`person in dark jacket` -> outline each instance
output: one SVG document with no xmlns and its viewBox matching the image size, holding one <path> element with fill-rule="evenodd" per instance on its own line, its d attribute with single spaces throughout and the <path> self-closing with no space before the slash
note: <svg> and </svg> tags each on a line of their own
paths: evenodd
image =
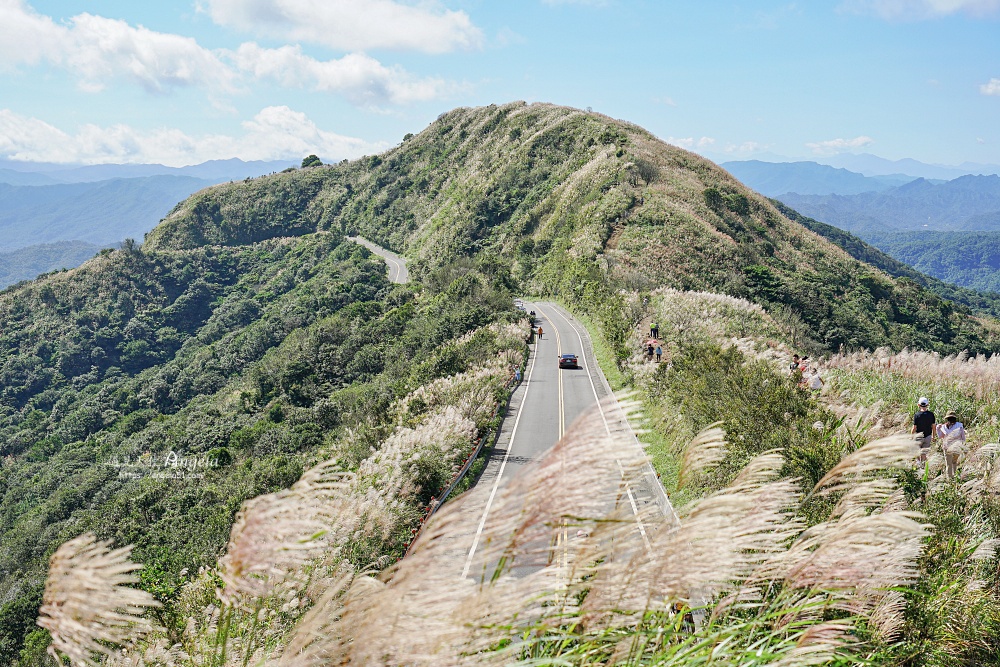
<svg viewBox="0 0 1000 667">
<path fill-rule="evenodd" d="M 918 411 L 914 414 L 911 434 L 914 434 L 919 443 L 921 449 L 918 461 L 925 462 L 932 443 L 936 425 L 936 419 L 934 414 L 929 408 L 929 400 L 925 397 L 918 398 Z"/>
</svg>

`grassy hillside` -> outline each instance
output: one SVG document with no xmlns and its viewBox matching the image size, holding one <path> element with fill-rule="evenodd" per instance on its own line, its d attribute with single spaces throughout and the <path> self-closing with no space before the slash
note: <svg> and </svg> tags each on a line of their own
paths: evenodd
<svg viewBox="0 0 1000 667">
<path fill-rule="evenodd" d="M 0 608 L 0 663 L 41 664 L 48 634 L 34 626 L 48 556 L 64 541 L 86 531 L 136 547 L 132 557 L 145 564 L 140 585 L 165 605 L 155 614 L 166 647 L 236 632 L 230 664 L 281 642 L 340 567 L 379 570 L 403 552 L 428 500 L 462 462 L 469 441 L 488 427 L 490 406 L 504 398 L 506 373 L 523 359 L 524 340 L 510 296 L 517 292 L 549 293 L 588 313 L 626 378 L 655 410 L 654 431 L 662 441 L 660 467 L 669 481 L 674 438 L 720 418 L 735 435 L 730 457 L 693 497 L 724 487 L 748 461 L 774 446 L 787 449 L 781 474 L 817 480 L 855 440 L 832 440 L 835 416 L 774 368 L 782 344 L 814 351 L 913 346 L 935 351 L 994 350 L 999 342 L 992 324 L 910 280 L 892 278 L 797 223 L 713 164 L 660 141 L 633 125 L 569 108 L 516 104 L 452 111 L 387 153 L 337 165 L 312 167 L 202 190 L 176 206 L 143 243 L 104 253 L 77 269 L 44 277 L 0 293 Z M 216 590 L 238 553 L 254 555 L 247 522 L 268 519 L 250 512 L 238 521 L 227 565 L 214 569 L 242 500 L 266 494 L 256 508 L 325 488 L 336 486 L 336 526 L 302 538 L 323 548 L 302 597 L 253 596 L 254 576 L 236 604 L 236 574 L 222 593 L 228 616 L 219 622 Z M 393 286 L 366 250 L 343 241 L 344 233 L 359 233 L 411 258 L 415 285 Z M 633 352 L 650 317 L 661 321 L 673 366 L 638 363 Z M 174 452 L 198 475 L 152 475 Z M 822 521 L 834 505 L 826 500 L 806 505 L 802 520 Z M 752 429 L 736 434 L 748 410 L 767 416 Z M 287 518 L 313 523 L 308 501 Z M 285 536 L 285 520 L 262 524 Z M 688 299 L 690 289 L 717 293 Z M 296 490 L 281 494 L 306 471 Z"/>
<path fill-rule="evenodd" d="M 343 451 L 343 465 L 358 466 L 391 431 L 395 416 L 389 409 L 393 402 L 436 378 L 458 374 L 489 361 L 505 345 L 489 332 L 469 339 L 472 330 L 515 317 L 509 293 L 471 263 L 440 273 L 433 289 L 389 285 L 383 263 L 339 234 L 323 233 L 235 246 L 147 252 L 134 245 L 106 252 L 77 269 L 47 276 L 0 294 L 0 594 L 0 663 L 13 664 L 35 623 L 47 557 L 62 542 L 87 530 L 135 548 L 145 563 L 143 586 L 167 604 L 158 622 L 171 626 L 171 603 L 188 576 L 213 563 L 223 547 L 242 500 L 286 487 L 348 430 L 355 444 Z M 400 553 L 422 508 L 452 463 L 420 468 L 384 532 L 354 546 L 359 567 Z M 472 433 L 486 424 L 474 415 Z"/>
<path fill-rule="evenodd" d="M 417 273 L 430 271 L 457 256 L 482 256 L 530 290 L 557 292 L 571 299 L 601 300 L 597 293 L 610 287 L 706 289 L 785 308 L 800 320 L 803 333 L 827 349 L 910 345 L 943 351 L 995 349 L 996 339 L 968 317 L 969 309 L 947 302 L 913 282 L 894 280 L 785 217 L 779 210 L 709 161 L 657 140 L 639 127 L 598 115 L 550 105 L 518 103 L 449 112 L 392 151 L 345 164 L 319 167 L 202 191 L 181 204 L 146 238 L 150 248 L 193 248 L 205 244 L 234 244 L 324 229 L 360 233 L 414 259 Z"/>
</svg>

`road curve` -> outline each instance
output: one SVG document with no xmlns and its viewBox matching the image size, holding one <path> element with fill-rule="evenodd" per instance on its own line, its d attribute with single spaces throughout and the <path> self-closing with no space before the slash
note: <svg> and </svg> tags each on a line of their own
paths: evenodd
<svg viewBox="0 0 1000 667">
<path fill-rule="evenodd" d="M 462 511 L 463 527 L 451 539 L 441 566 L 464 579 L 475 579 L 494 569 L 495 563 L 487 563 L 481 539 L 490 533 L 490 513 L 499 491 L 554 445 L 577 418 L 589 409 L 597 408 L 607 431 L 630 430 L 623 412 L 615 405 L 600 404 L 612 391 L 596 360 L 588 331 L 560 305 L 549 302 L 526 302 L 525 310 L 534 310 L 543 333 L 530 348 L 524 380 L 513 392 L 501 430 L 486 466 L 471 494 L 477 499 L 465 504 Z M 649 549 L 650 541 L 642 517 L 652 513 L 667 520 L 665 525 L 677 523 L 677 516 L 652 467 L 647 462 L 637 476 L 631 475 L 623 488 L 635 520 L 635 528 Z M 387 260 L 390 281 L 400 283 L 408 281 L 404 259 L 360 237 L 347 237 Z M 579 359 L 579 369 L 558 369 L 558 356 L 564 353 L 575 353 Z M 513 575 L 528 574 L 535 567 L 515 567 Z M 630 445 L 639 453 L 642 446 L 632 434 Z M 619 471 L 625 473 L 619 461 Z"/>
<path fill-rule="evenodd" d="M 370 241 L 359 236 L 348 236 L 347 239 L 364 246 L 372 252 L 385 260 L 388 268 L 388 277 L 391 282 L 401 284 L 408 282 L 408 273 L 405 259 L 394 253 L 381 247 Z"/>
</svg>

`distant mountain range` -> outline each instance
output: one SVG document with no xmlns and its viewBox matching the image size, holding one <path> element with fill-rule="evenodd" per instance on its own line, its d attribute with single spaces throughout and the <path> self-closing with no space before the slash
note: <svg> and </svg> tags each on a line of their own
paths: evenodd
<svg viewBox="0 0 1000 667">
<path fill-rule="evenodd" d="M 81 241 L 63 241 L 50 244 L 39 244 L 6 253 L 0 253 L 0 289 L 24 280 L 30 280 L 41 274 L 66 268 L 72 268 L 78 266 L 102 250 L 102 246 Z"/>
<path fill-rule="evenodd" d="M 768 153 L 763 153 L 748 161 L 774 165 L 799 164 L 819 164 L 848 170 L 867 177 L 890 176 L 908 176 L 912 180 L 918 178 L 933 180 L 950 180 L 966 175 L 1000 175 L 1000 165 L 965 162 L 959 165 L 945 165 L 929 164 L 912 159 L 890 160 L 869 154 L 851 154 L 847 153 L 823 157 L 816 157 L 811 160 L 795 158 Z M 708 155 L 721 165 L 732 164 L 730 155 Z"/>
<path fill-rule="evenodd" d="M 903 174 L 919 178 L 949 180 L 968 175 L 1000 175 L 1000 165 L 966 162 L 956 166 L 937 165 L 924 163 L 913 159 L 890 160 L 869 154 L 856 154 L 844 153 L 821 159 L 823 163 L 836 167 L 843 168 L 869 176 Z"/>
<path fill-rule="evenodd" d="M 176 204 L 198 190 L 223 182 L 236 181 L 280 171 L 294 165 L 288 162 L 247 162 L 232 158 L 178 168 L 155 165 L 66 165 L 0 160 L 0 288 L 60 268 L 74 268 L 103 248 L 117 244 L 126 238 L 142 239 Z"/>
<path fill-rule="evenodd" d="M 814 162 L 798 162 L 776 163 L 754 160 L 725 162 L 720 165 L 749 187 L 765 195 L 774 197 L 788 193 L 796 193 L 804 195 L 825 195 L 830 194 L 847 195 L 883 191 L 913 181 L 914 177 L 903 174 L 876 176 L 866 176 L 859 173 Z"/>
<path fill-rule="evenodd" d="M 947 181 L 913 178 L 909 174 L 869 175 L 813 162 L 787 162 L 737 161 L 721 165 L 748 186 L 783 203 L 803 216 L 853 233 L 897 260 L 942 281 L 982 291 L 1000 292 L 1000 176 L 964 174 Z M 850 156 L 871 171 L 897 169 L 915 172 L 926 166 L 924 173 L 945 174 L 913 160 L 891 162 L 870 156 Z"/>
<path fill-rule="evenodd" d="M 216 182 L 233 181 L 280 171 L 288 167 L 299 165 L 288 161 L 253 161 L 247 162 L 234 158 L 226 160 L 215 160 L 183 167 L 172 167 L 156 164 L 108 164 L 86 165 L 63 165 L 51 163 L 32 163 L 0 159 L 0 182 L 15 185 L 41 185 L 61 183 L 82 183 L 113 179 L 158 176 L 184 176 Z"/>
<path fill-rule="evenodd" d="M 41 243 L 53 243 L 61 241 L 83 241 L 98 245 L 116 243 L 130 237 L 139 240 L 168 213 L 175 204 L 195 192 L 211 185 L 213 181 L 182 176 L 152 176 L 140 178 L 114 179 L 95 182 L 37 186 L 19 186 L 0 184 L 0 251 L 10 251 Z"/>
<path fill-rule="evenodd" d="M 1000 175 L 978 176 L 967 175 L 944 183 L 934 183 L 924 179 L 918 179 L 902 185 L 878 192 L 866 192 L 850 195 L 826 195 L 787 193 L 773 195 L 778 199 L 804 215 L 855 233 L 865 238 L 874 234 L 897 230 L 964 231 L 1000 231 Z"/>
</svg>

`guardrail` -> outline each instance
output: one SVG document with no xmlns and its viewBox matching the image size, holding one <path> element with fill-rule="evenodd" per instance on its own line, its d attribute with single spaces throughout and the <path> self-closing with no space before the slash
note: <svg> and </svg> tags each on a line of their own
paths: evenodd
<svg viewBox="0 0 1000 667">
<path fill-rule="evenodd" d="M 496 424 L 495 429 L 489 427 L 485 433 L 476 440 L 472 450 L 465 460 L 462 467 L 453 477 L 447 487 L 443 488 L 438 496 L 432 497 L 417 528 L 412 529 L 410 541 L 406 545 L 403 558 L 409 554 L 410 550 L 429 520 L 466 476 L 474 463 L 478 458 L 487 442 L 492 439 L 494 446 L 500 437 L 503 421 L 502 419 Z M 516 374 L 512 373 L 505 386 L 509 393 L 505 403 L 497 402 L 489 420 L 493 424 L 503 407 L 505 412 L 510 403 L 515 389 L 521 383 L 516 378 Z"/>
</svg>

